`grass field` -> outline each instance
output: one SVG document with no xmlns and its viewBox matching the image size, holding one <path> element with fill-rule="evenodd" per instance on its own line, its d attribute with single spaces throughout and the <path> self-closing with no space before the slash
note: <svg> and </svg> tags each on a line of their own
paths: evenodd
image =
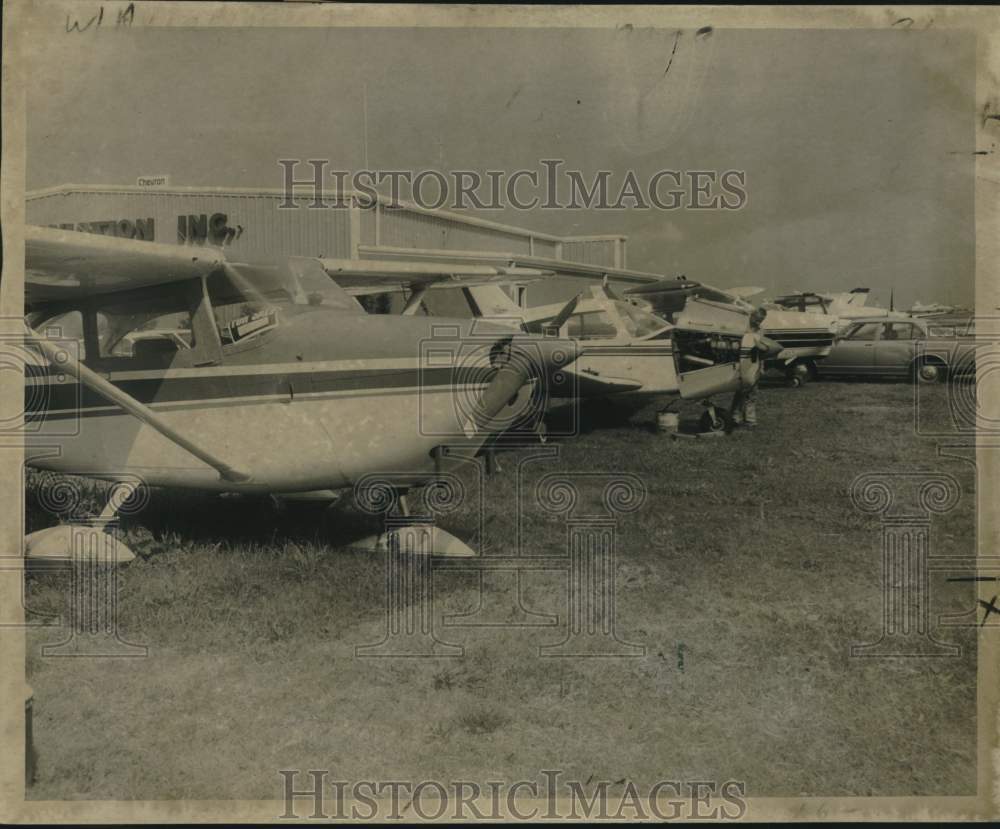
<svg viewBox="0 0 1000 829">
<path fill-rule="evenodd" d="M 877 640 L 881 629 L 880 518 L 855 511 L 847 492 L 862 471 L 943 470 L 957 477 L 965 493 L 956 509 L 933 520 L 934 554 L 974 554 L 974 467 L 961 461 L 938 458 L 936 442 L 913 434 L 913 387 L 897 384 L 817 382 L 799 390 L 763 388 L 759 429 L 714 440 L 677 442 L 652 432 L 653 404 L 628 419 L 600 409 L 586 412 L 584 434 L 559 443 L 559 458 L 527 467 L 528 483 L 551 471 L 632 472 L 649 490 L 644 508 L 619 520 L 617 571 L 617 625 L 620 638 L 646 647 L 641 658 L 539 658 L 538 645 L 559 641 L 567 616 L 560 572 L 527 573 L 522 588 L 526 608 L 559 616 L 559 628 L 436 627 L 440 639 L 465 647 L 463 658 L 362 659 L 354 647 L 383 638 L 383 558 L 338 547 L 329 540 L 377 530 L 377 520 L 340 506 L 325 529 L 319 509 L 302 506 L 277 515 L 252 502 L 155 491 L 147 509 L 127 522 L 128 542 L 142 557 L 120 570 L 120 629 L 127 640 L 149 646 L 148 658 L 108 660 L 41 658 L 40 646 L 65 637 L 59 629 L 31 633 L 28 678 L 34 690 L 34 730 L 40 765 L 30 798 L 269 799 L 281 797 L 280 769 L 327 769 L 342 780 L 536 780 L 541 769 L 563 769 L 567 778 L 653 783 L 657 780 L 745 780 L 748 796 L 966 794 L 975 792 L 975 632 L 948 628 L 937 637 L 962 645 L 962 657 L 937 659 L 855 659 L 849 645 Z M 486 481 L 482 537 L 473 498 L 441 525 L 493 553 L 514 551 L 516 455 L 507 455 L 504 472 Z M 527 554 L 565 553 L 564 519 L 544 512 L 528 498 L 522 499 Z M 475 574 L 440 570 L 434 577 L 436 614 L 472 612 L 480 601 Z M 34 576 L 28 596 L 32 612 L 56 612 L 65 606 L 65 576 Z M 932 581 L 932 613 L 967 609 L 973 600 L 970 586 Z M 516 596 L 496 579 L 487 579 L 484 599 L 494 608 L 513 609 Z M 581 503 L 596 502 L 605 479 L 581 483 Z M 29 505 L 29 530 L 55 521 Z M 944 411 L 944 386 L 930 403 Z"/>
</svg>

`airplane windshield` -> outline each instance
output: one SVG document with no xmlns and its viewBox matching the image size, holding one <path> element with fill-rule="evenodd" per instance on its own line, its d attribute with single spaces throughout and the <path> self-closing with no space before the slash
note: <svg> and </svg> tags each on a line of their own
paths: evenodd
<svg viewBox="0 0 1000 829">
<path fill-rule="evenodd" d="M 633 338 L 642 338 L 663 330 L 668 327 L 663 320 L 636 307 L 626 302 L 616 302 L 615 306 L 621 316 L 623 324 L 629 336 Z"/>
<path fill-rule="evenodd" d="M 332 280 L 316 260 L 304 258 L 293 258 L 273 263 L 248 265 L 234 265 L 214 272 L 207 280 L 208 292 L 223 347 L 261 335 L 279 325 L 280 321 L 279 309 L 281 305 L 301 305 L 326 308 L 331 310 L 364 312 L 358 302 Z"/>
<path fill-rule="evenodd" d="M 262 304 L 289 304 L 319 306 L 340 310 L 363 312 L 363 308 L 328 275 L 319 262 L 313 259 L 295 257 L 271 263 L 235 264 L 209 277 L 209 292 L 214 304 L 229 304 L 247 302 Z"/>
</svg>

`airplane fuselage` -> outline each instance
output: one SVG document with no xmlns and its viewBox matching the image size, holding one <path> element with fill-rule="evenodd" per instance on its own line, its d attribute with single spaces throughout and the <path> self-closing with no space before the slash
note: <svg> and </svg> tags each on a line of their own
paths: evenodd
<svg viewBox="0 0 1000 829">
<path fill-rule="evenodd" d="M 373 470 L 428 477 L 435 471 L 434 448 L 446 444 L 456 452 L 475 453 L 485 438 L 462 431 L 466 417 L 491 376 L 490 347 L 510 330 L 472 321 L 332 313 L 321 307 L 282 305 L 276 313 L 276 324 L 239 342 L 223 343 L 221 360 L 194 366 L 195 353 L 164 348 L 164 355 L 83 359 L 83 363 L 157 413 L 176 431 L 193 436 L 231 464 L 253 470 L 252 480 L 235 485 L 153 429 L 52 367 L 28 371 L 26 397 L 30 435 L 27 441 L 27 462 L 39 468 L 98 477 L 137 476 L 149 484 L 216 490 L 287 492 L 346 487 Z M 529 393 L 523 388 L 516 405 Z"/>
</svg>

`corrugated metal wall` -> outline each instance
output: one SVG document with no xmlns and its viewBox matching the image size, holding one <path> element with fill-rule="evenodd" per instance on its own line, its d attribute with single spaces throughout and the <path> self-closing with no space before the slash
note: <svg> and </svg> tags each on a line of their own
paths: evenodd
<svg viewBox="0 0 1000 829">
<path fill-rule="evenodd" d="M 42 225 L 69 225 L 81 230 L 173 243 L 224 244 L 234 255 L 254 258 L 271 255 L 295 255 L 340 258 L 355 257 L 357 245 L 498 252 L 554 258 L 612 267 L 624 264 L 616 259 L 616 244 L 620 244 L 623 258 L 624 240 L 577 237 L 566 240 L 520 228 L 480 221 L 454 213 L 430 213 L 405 207 L 349 207 L 350 198 L 337 202 L 332 195 L 324 197 L 334 207 L 310 209 L 311 197 L 299 194 L 296 209 L 279 209 L 284 197 L 275 191 L 182 188 L 166 189 L 69 186 L 27 194 L 27 221 Z"/>
<path fill-rule="evenodd" d="M 615 253 L 615 241 L 608 239 L 588 240 L 575 239 L 563 241 L 562 246 L 562 259 L 586 264 L 613 267 L 622 267 L 624 263 L 616 262 Z"/>
<path fill-rule="evenodd" d="M 133 223 L 154 220 L 154 241 L 177 244 L 185 235 L 197 235 L 215 215 L 224 215 L 226 228 L 233 232 L 222 238 L 227 249 L 249 258 L 280 254 L 335 257 L 351 257 L 350 211 L 344 204 L 328 209 L 277 209 L 282 200 L 278 195 L 109 191 L 105 192 L 71 191 L 67 193 L 28 198 L 26 211 L 28 222 L 43 225 L 89 223 L 126 220 Z M 126 226 L 104 230 L 111 235 L 128 235 Z M 192 234 L 189 217 L 196 217 Z"/>
<path fill-rule="evenodd" d="M 498 230 L 459 222 L 450 218 L 396 208 L 383 208 L 380 221 L 380 238 L 378 244 L 391 247 L 436 248 L 472 251 L 500 251 L 528 255 L 530 246 L 528 235 L 519 235 Z"/>
</svg>

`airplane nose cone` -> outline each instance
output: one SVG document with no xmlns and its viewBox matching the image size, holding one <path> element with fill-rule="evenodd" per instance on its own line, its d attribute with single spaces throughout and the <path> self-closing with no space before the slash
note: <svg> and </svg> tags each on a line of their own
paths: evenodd
<svg viewBox="0 0 1000 829">
<path fill-rule="evenodd" d="M 463 426 L 467 435 L 485 432 L 500 432 L 511 426 L 514 420 L 524 417 L 528 412 L 522 412 L 497 419 L 507 409 L 515 404 L 523 388 L 530 382 L 538 382 L 542 394 L 532 396 L 532 405 L 544 407 L 546 386 L 558 381 L 560 370 L 570 365 L 576 359 L 575 342 L 550 338 L 508 334 L 496 341 L 490 352 L 490 363 L 495 372 L 472 414 Z"/>
</svg>

